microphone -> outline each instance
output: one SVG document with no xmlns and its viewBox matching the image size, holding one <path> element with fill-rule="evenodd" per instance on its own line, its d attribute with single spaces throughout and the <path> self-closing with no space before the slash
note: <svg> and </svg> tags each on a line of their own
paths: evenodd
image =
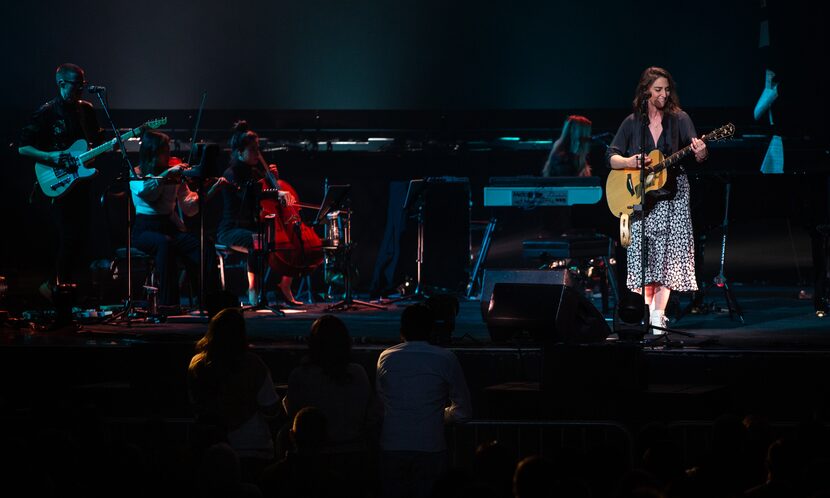
<svg viewBox="0 0 830 498">
<path fill-rule="evenodd" d="M 103 86 L 89 85 L 85 88 L 89 93 L 93 93 L 93 94 L 106 92 L 106 87 Z"/>
</svg>

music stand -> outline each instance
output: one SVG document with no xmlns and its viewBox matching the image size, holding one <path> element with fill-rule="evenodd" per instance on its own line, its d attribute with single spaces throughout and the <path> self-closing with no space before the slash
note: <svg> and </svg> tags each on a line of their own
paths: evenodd
<svg viewBox="0 0 830 498">
<path fill-rule="evenodd" d="M 725 192 L 724 218 L 721 226 L 722 232 L 720 266 L 718 275 L 713 278 L 713 285 L 723 289 L 724 295 L 730 318 L 737 317 L 741 324 L 745 323 L 742 310 L 730 288 L 727 278 L 724 273 L 725 257 L 729 219 L 729 207 L 731 188 L 731 178 L 726 177 Z M 705 305 L 705 299 L 707 291 L 710 287 L 706 286 L 700 291 L 700 295 L 697 299 L 698 302 Z M 689 304 L 681 313 L 678 320 L 690 312 L 695 305 L 695 298 Z"/>
<path fill-rule="evenodd" d="M 343 263 L 344 299 L 325 308 L 327 312 L 332 312 L 356 310 L 360 306 L 364 306 L 377 309 L 385 309 L 384 306 L 354 299 L 352 288 L 352 276 L 351 253 L 352 249 L 350 220 L 351 216 L 351 211 L 349 207 L 349 200 L 347 194 L 352 186 L 348 185 L 328 185 L 324 197 L 313 224 L 316 225 L 326 218 L 327 213 L 339 210 L 346 213 L 343 229 L 343 241 L 341 245 L 343 252 Z"/>
<path fill-rule="evenodd" d="M 199 251 L 200 249 L 198 284 L 198 308 L 194 311 L 195 315 L 201 318 L 207 318 L 208 314 L 205 305 L 205 250 L 206 246 L 205 237 L 205 213 L 207 205 L 207 193 L 204 183 L 206 179 L 220 177 L 222 173 L 218 168 L 219 147 L 216 143 L 198 142 L 191 145 L 188 162 L 194 158 L 198 161 L 191 169 L 182 173 L 183 177 L 194 179 L 198 184 L 199 222 Z M 190 307 L 193 308 L 193 302 Z"/>
<path fill-rule="evenodd" d="M 413 293 L 406 295 L 400 296 L 395 299 L 384 301 L 390 303 L 407 300 L 422 300 L 426 298 L 422 288 L 422 269 L 424 249 L 424 195 L 428 182 L 424 179 L 414 179 L 409 182 L 406 196 L 402 208 L 411 217 L 415 217 L 417 224 L 416 272 L 416 287 Z"/>
<path fill-rule="evenodd" d="M 313 223 L 313 225 L 317 225 L 324 221 L 327 214 L 334 210 L 338 209 L 346 204 L 347 200 L 346 196 L 352 186 L 347 184 L 348 185 L 327 185 L 323 200 Z"/>
</svg>

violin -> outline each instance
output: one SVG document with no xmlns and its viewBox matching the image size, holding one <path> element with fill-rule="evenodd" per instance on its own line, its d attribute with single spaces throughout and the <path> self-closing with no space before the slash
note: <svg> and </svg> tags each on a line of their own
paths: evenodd
<svg viewBox="0 0 830 498">
<path fill-rule="evenodd" d="M 174 174 L 168 174 L 165 178 L 166 183 L 187 183 L 189 187 L 195 191 L 199 190 L 199 179 L 206 188 L 209 184 L 211 189 L 220 183 L 216 178 L 201 178 L 201 172 L 197 166 L 190 165 L 179 158 L 171 156 L 168 162 L 168 169 L 174 167 L 178 166 L 181 170 Z M 239 186 L 234 187 L 239 191 Z"/>
<path fill-rule="evenodd" d="M 288 192 L 289 196 L 262 195 L 259 201 L 261 209 L 260 218 L 272 231 L 271 240 L 273 248 L 268 257 L 270 267 L 280 274 L 295 277 L 307 274 L 317 268 L 323 261 L 322 240 L 312 228 L 302 222 L 300 215 L 300 207 L 299 197 L 293 187 L 287 182 L 276 177 L 270 170 L 263 157 L 259 153 L 259 163 L 265 176 L 261 181 L 263 192 Z"/>
<path fill-rule="evenodd" d="M 168 169 L 175 167 L 180 167 L 179 171 L 174 173 L 170 172 L 161 177 L 156 178 L 162 178 L 165 183 L 180 183 L 184 181 L 188 171 L 192 170 L 191 166 L 181 160 L 180 158 L 171 156 L 168 161 Z"/>
</svg>

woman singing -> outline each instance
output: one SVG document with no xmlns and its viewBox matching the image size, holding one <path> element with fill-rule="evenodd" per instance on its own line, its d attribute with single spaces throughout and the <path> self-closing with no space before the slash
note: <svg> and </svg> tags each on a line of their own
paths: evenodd
<svg viewBox="0 0 830 498">
<path fill-rule="evenodd" d="M 695 276 L 694 259 L 694 243 L 689 205 L 690 191 L 688 179 L 683 168 L 675 168 L 677 191 L 673 198 L 659 201 L 645 213 L 645 241 L 647 252 L 644 276 L 645 290 L 641 289 L 642 270 L 641 265 L 641 215 L 631 216 L 631 243 L 627 250 L 627 288 L 642 294 L 650 312 L 651 326 L 666 327 L 665 309 L 672 291 L 694 291 L 698 288 Z M 708 152 L 705 142 L 699 140 L 691 119 L 680 107 L 674 81 L 667 70 L 657 67 L 649 67 L 641 74 L 633 103 L 634 112 L 624 120 L 607 151 L 608 163 L 612 169 L 638 168 L 651 165 L 651 159 L 647 157 L 643 166 L 639 153 L 643 120 L 648 123 L 645 139 L 646 153 L 658 148 L 665 157 L 691 144 L 697 163 L 707 160 Z M 654 333 L 664 333 L 659 329 L 654 329 Z"/>
</svg>

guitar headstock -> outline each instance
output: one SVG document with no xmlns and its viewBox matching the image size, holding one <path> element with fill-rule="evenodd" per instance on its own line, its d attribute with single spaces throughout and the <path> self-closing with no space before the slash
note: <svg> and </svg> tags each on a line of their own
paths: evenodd
<svg viewBox="0 0 830 498">
<path fill-rule="evenodd" d="M 731 123 L 729 123 L 711 132 L 705 136 L 706 140 L 712 141 L 716 141 L 725 139 L 733 136 L 735 131 L 735 126 Z"/>
<path fill-rule="evenodd" d="M 147 129 L 156 129 L 166 124 L 167 124 L 167 117 L 162 117 L 151 120 L 149 120 L 142 125 L 141 128 L 146 130 Z"/>
</svg>

